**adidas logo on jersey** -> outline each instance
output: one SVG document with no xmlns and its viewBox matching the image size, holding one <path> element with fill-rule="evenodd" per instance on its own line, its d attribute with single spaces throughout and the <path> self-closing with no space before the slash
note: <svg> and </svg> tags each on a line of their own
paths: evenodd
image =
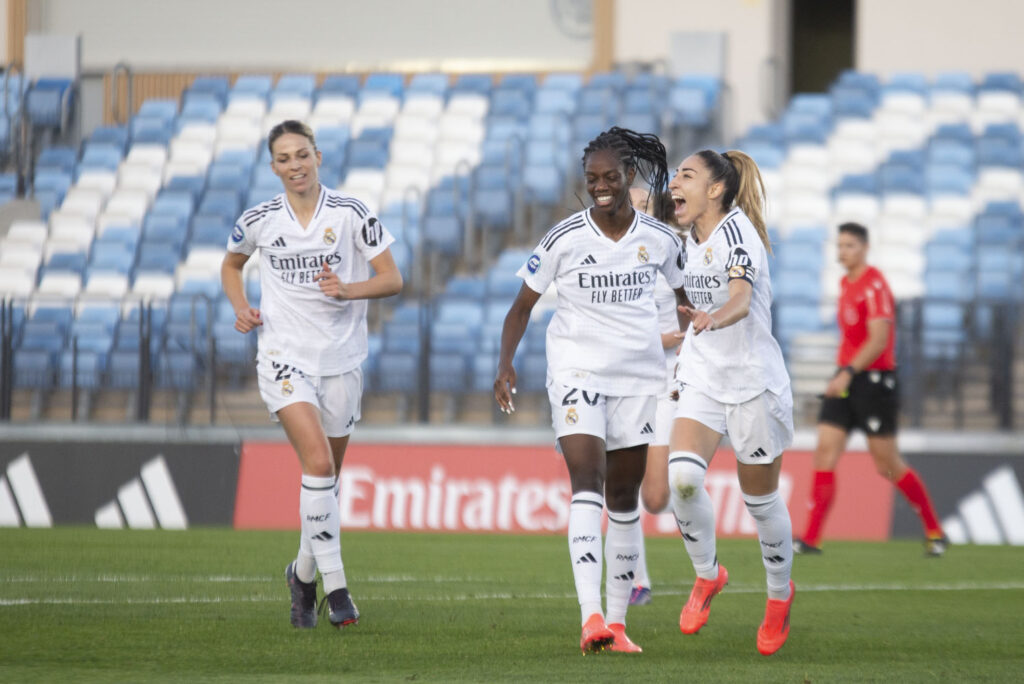
<svg viewBox="0 0 1024 684">
<path fill-rule="evenodd" d="M 649 422 L 645 423 L 641 430 L 641 434 L 653 434 L 654 430 Z"/>
<path fill-rule="evenodd" d="M 586 258 L 579 265 L 592 265 L 597 263 L 595 258 L 591 255 L 588 254 Z"/>
<path fill-rule="evenodd" d="M 285 241 L 283 237 L 279 237 L 274 241 L 272 242 L 272 246 L 279 247 L 286 247 L 286 245 Z"/>
</svg>

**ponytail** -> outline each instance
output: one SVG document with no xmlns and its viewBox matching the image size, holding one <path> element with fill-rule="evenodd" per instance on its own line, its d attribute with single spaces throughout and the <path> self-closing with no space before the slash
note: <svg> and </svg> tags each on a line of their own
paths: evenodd
<svg viewBox="0 0 1024 684">
<path fill-rule="evenodd" d="M 738 187 L 735 197 L 735 203 L 742 209 L 756 229 L 768 253 L 773 253 L 766 227 L 764 216 L 766 195 L 763 180 L 755 161 L 746 153 L 736 150 L 731 150 L 724 155 L 736 170 L 739 180 Z"/>
<path fill-rule="evenodd" d="M 765 194 L 763 179 L 755 162 L 751 157 L 742 151 L 734 150 L 721 154 L 712 150 L 703 150 L 696 153 L 709 169 L 712 183 L 721 181 L 725 186 L 721 198 L 722 209 L 727 212 L 735 205 L 745 213 L 755 228 L 767 251 L 773 253 L 764 218 Z"/>
</svg>

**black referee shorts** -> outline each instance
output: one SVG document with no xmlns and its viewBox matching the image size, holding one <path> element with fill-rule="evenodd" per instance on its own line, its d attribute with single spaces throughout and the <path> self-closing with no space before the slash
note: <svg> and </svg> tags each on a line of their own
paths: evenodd
<svg viewBox="0 0 1024 684">
<path fill-rule="evenodd" d="M 848 432 L 858 428 L 862 430 L 869 436 L 882 436 L 895 434 L 898 423 L 898 391 L 895 371 L 882 371 L 872 370 L 857 373 L 850 383 L 848 396 L 844 398 L 834 397 L 827 397 L 823 399 L 818 419 L 818 423 L 828 423 L 841 428 Z"/>
</svg>

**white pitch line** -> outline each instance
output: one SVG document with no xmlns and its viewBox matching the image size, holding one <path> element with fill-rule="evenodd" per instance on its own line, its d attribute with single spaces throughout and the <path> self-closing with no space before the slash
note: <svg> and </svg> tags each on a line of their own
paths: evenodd
<svg viewBox="0 0 1024 684">
<path fill-rule="evenodd" d="M 265 596 L 212 597 L 181 597 L 124 598 L 120 599 L 45 598 L 12 597 L 0 598 L 0 607 L 31 605 L 148 605 L 173 604 L 265 603 L 280 603 L 284 598 Z M 887 591 L 914 591 L 937 592 L 962 591 L 1015 591 L 1024 590 L 1024 582 L 997 582 L 989 583 L 966 582 L 962 583 L 912 585 L 900 584 L 875 584 L 853 585 L 807 584 L 800 587 L 801 592 L 865 593 Z M 574 593 L 466 593 L 443 596 L 417 595 L 403 596 L 360 591 L 359 595 L 365 600 L 386 601 L 453 602 L 528 599 L 544 600 L 575 598 Z M 762 585 L 730 585 L 724 592 L 739 594 L 764 593 Z M 658 596 L 684 596 L 686 591 L 658 589 Z"/>
</svg>

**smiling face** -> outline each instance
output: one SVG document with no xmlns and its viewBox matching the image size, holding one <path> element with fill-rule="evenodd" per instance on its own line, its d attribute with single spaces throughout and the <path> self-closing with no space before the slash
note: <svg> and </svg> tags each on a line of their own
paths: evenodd
<svg viewBox="0 0 1024 684">
<path fill-rule="evenodd" d="M 584 165 L 584 177 L 587 191 L 594 203 L 595 210 L 613 215 L 625 208 L 630 208 L 629 189 L 635 174 L 633 169 L 628 170 L 613 151 L 601 149 L 593 151 L 588 155 Z"/>
<path fill-rule="evenodd" d="M 721 182 L 712 182 L 709 169 L 699 155 L 691 155 L 680 164 L 675 175 L 669 183 L 669 190 L 675 206 L 675 217 L 681 226 L 703 223 L 702 219 L 709 217 L 716 223 L 722 212 L 719 200 L 725 185 Z"/>
<path fill-rule="evenodd" d="M 276 175 L 281 179 L 286 191 L 296 195 L 302 195 L 313 189 L 319 189 L 318 168 L 321 162 L 321 153 L 315 149 L 312 142 L 303 135 L 295 133 L 284 133 L 273 142 L 271 167 Z"/>
</svg>

